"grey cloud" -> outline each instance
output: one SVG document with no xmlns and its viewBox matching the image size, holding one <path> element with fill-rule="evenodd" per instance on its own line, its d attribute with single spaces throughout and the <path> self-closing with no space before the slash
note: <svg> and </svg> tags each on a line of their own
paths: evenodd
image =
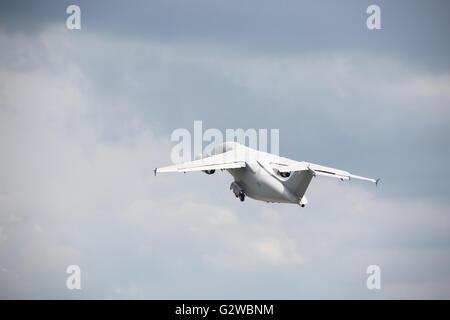
<svg viewBox="0 0 450 320">
<path fill-rule="evenodd" d="M 448 70 L 432 71 L 426 64 L 414 65 L 386 53 L 382 56 L 338 50 L 327 56 L 322 49 L 315 54 L 266 55 L 201 41 L 196 45 L 138 38 L 130 39 L 99 33 L 70 33 L 62 27 L 53 25 L 31 34 L 0 32 L 2 59 L 0 66 L 0 147 L 0 297 L 5 298 L 393 298 L 448 298 L 450 225 L 448 213 L 447 145 Z M 309 160 L 358 172 L 380 174 L 384 180 L 378 188 L 356 182 L 342 183 L 316 178 L 307 194 L 311 205 L 304 210 L 296 206 L 261 203 L 249 200 L 242 204 L 227 190 L 232 178 L 223 172 L 210 177 L 203 174 L 153 176 L 152 168 L 170 161 L 170 132 L 179 126 L 190 129 L 196 119 L 203 119 L 205 127 L 281 128 L 281 153 L 292 158 Z M 65 289 L 65 268 L 70 264 L 80 264 L 83 273 L 81 293 Z M 365 288 L 366 266 L 378 263 L 382 268 L 382 291 L 373 293 Z M 363 122 L 373 116 L 378 122 Z"/>
<path fill-rule="evenodd" d="M 131 38 L 136 38 L 178 42 L 191 42 L 202 41 L 254 51 L 264 54 L 284 55 L 288 53 L 294 54 L 333 50 L 351 49 L 357 51 L 369 51 L 376 54 L 388 52 L 400 59 L 408 60 L 414 63 L 419 61 L 433 67 L 437 71 L 449 67 L 447 57 L 450 49 L 446 34 L 449 24 L 446 14 L 449 5 L 447 1 L 435 1 L 431 4 L 421 1 L 377 1 L 382 10 L 382 30 L 378 32 L 369 32 L 365 25 L 367 7 L 374 3 L 370 1 L 328 1 L 317 3 L 313 1 L 283 1 L 275 3 L 271 1 L 230 2 L 197 0 L 188 2 L 182 1 L 134 1 L 132 5 L 124 6 L 121 1 L 46 1 L 42 2 L 26 1 L 10 1 L 2 2 L 0 10 L 2 27 L 10 32 L 23 31 L 37 34 L 50 24 L 65 22 L 65 9 L 70 4 L 76 3 L 83 8 L 83 27 L 86 32 L 109 34 Z"/>
</svg>

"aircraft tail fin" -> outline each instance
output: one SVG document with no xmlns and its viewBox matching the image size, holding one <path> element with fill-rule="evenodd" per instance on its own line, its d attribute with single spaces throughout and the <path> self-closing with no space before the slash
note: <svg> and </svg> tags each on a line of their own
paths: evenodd
<svg viewBox="0 0 450 320">
<path fill-rule="evenodd" d="M 314 175 L 312 171 L 310 170 L 302 170 L 298 171 L 293 171 L 290 176 L 290 177 L 286 182 L 286 186 L 296 195 L 301 199 L 305 193 Z"/>
</svg>

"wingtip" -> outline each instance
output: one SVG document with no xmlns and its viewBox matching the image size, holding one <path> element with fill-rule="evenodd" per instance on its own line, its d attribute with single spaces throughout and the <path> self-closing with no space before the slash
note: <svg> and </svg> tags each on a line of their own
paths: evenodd
<svg viewBox="0 0 450 320">
<path fill-rule="evenodd" d="M 377 187 L 380 180 L 380 178 L 377 178 L 375 182 L 375 183 Z"/>
</svg>

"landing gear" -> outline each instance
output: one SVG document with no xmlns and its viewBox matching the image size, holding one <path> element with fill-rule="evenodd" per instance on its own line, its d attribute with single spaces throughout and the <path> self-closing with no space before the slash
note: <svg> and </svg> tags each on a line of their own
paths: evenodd
<svg viewBox="0 0 450 320">
<path fill-rule="evenodd" d="M 244 190 L 241 185 L 240 186 L 237 182 L 233 182 L 230 186 L 230 188 L 233 192 L 237 198 L 238 198 L 243 202 L 245 199 L 245 194 Z"/>
</svg>

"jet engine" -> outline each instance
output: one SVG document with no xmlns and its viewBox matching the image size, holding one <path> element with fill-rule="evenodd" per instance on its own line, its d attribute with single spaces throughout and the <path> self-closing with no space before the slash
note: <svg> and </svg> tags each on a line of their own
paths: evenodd
<svg viewBox="0 0 450 320">
<path fill-rule="evenodd" d="M 199 154 L 195 156 L 195 160 L 198 160 L 203 159 L 211 156 L 207 153 L 201 153 L 203 154 Z M 213 174 L 215 173 L 215 169 L 211 169 L 213 170 L 206 170 L 202 171 L 209 175 Z"/>
<path fill-rule="evenodd" d="M 290 172 L 280 172 L 280 176 L 286 178 L 290 176 Z"/>
</svg>

